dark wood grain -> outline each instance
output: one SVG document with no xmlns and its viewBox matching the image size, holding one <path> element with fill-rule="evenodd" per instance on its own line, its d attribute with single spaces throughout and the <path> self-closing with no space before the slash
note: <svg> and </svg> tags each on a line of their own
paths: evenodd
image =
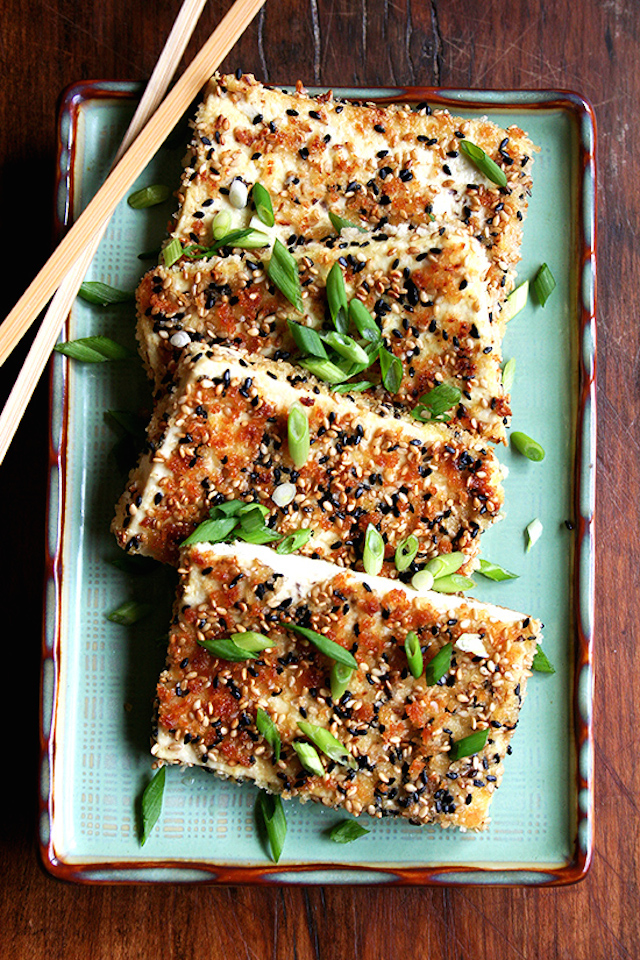
<svg viewBox="0 0 640 960">
<path fill-rule="evenodd" d="M 126 887 L 80 888 L 51 879 L 40 866 L 36 848 L 36 823 L 40 626 L 45 490 L 47 466 L 47 383 L 40 385 L 2 470 L 4 545 L 4 642 L 12 652 L 4 684 L 6 762 L 0 826 L 3 895 L 0 906 L 0 955 L 17 960 L 131 960 L 138 957 L 348 960 L 417 956 L 438 960 L 465 960 L 469 958 L 594 960 L 639 957 L 640 765 L 637 758 L 640 676 L 635 617 L 639 608 L 640 314 L 638 298 L 640 197 L 637 187 L 640 5 L 630 0 L 506 3 L 500 0 L 271 0 L 227 61 L 274 83 L 295 79 L 322 84 L 440 84 L 445 86 L 571 88 L 592 99 L 599 123 L 599 401 L 596 755 L 598 779 L 595 859 L 589 876 L 575 887 L 552 889 L 422 889 Z M 81 78 L 147 78 L 178 8 L 178 0 L 152 0 L 142 5 L 123 0 L 4 0 L 0 46 L 0 190 L 2 197 L 2 316 L 13 304 L 50 250 L 56 99 L 64 86 Z M 229 5 L 211 0 L 192 44 L 191 55 Z M 24 344 L 2 370 L 3 397 L 27 350 Z"/>
</svg>

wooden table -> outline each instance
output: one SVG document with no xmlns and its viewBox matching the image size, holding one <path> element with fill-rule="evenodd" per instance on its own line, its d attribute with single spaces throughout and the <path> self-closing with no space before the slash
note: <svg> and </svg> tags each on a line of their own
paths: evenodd
<svg viewBox="0 0 640 960">
<path fill-rule="evenodd" d="M 39 680 L 44 514 L 47 471 L 47 381 L 40 385 L 2 469 L 5 553 L 4 641 L 20 653 L 21 670 L 8 673 L 3 686 L 14 704 L 4 746 L 16 756 L 7 761 L 0 824 L 4 896 L 0 910 L 0 949 L 3 957 L 90 960 L 142 957 L 355 958 L 428 957 L 432 960 L 481 957 L 593 960 L 640 956 L 640 846 L 638 732 L 640 683 L 632 617 L 639 604 L 637 575 L 640 456 L 638 233 L 640 199 L 633 162 L 638 135 L 640 5 L 631 0 L 529 1 L 469 0 L 271 0 L 226 62 L 273 82 L 368 85 L 408 84 L 508 88 L 569 88 L 587 96 L 595 107 L 599 126 L 599 541 L 597 565 L 596 852 L 590 875 L 575 887 L 549 889 L 319 888 L 279 889 L 176 887 L 78 887 L 53 880 L 40 866 L 36 846 Z M 82 78 L 147 78 L 178 8 L 177 0 L 77 2 L 73 0 L 4 0 L 1 46 L 0 136 L 3 264 L 2 316 L 8 311 L 49 253 L 55 149 L 56 98 L 65 85 Z M 194 52 L 230 3 L 211 0 L 191 46 Z M 3 393 L 7 392 L 27 349 L 24 344 L 3 369 Z"/>
</svg>

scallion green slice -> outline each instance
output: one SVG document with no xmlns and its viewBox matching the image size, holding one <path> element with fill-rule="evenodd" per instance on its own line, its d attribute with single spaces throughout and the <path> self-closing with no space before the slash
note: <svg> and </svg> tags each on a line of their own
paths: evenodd
<svg viewBox="0 0 640 960">
<path fill-rule="evenodd" d="M 449 754 L 450 761 L 456 761 L 465 757 L 471 756 L 477 753 L 483 749 L 487 742 L 489 734 L 489 729 L 477 730 L 465 737 L 453 742 Z"/>
<path fill-rule="evenodd" d="M 365 532 L 363 556 L 363 564 L 366 573 L 372 576 L 376 576 L 381 572 L 383 564 L 385 551 L 385 545 L 382 536 L 373 524 L 369 524 Z"/>
<path fill-rule="evenodd" d="M 288 319 L 287 323 L 291 334 L 298 348 L 302 353 L 311 355 L 313 357 L 328 359 L 328 355 L 321 338 L 315 329 Z"/>
<path fill-rule="evenodd" d="M 235 528 L 238 522 L 236 517 L 232 516 L 205 520 L 182 542 L 181 546 L 202 542 L 218 543 L 224 541 L 231 533 Z"/>
<path fill-rule="evenodd" d="M 256 652 L 241 648 L 231 638 L 217 638 L 213 639 L 197 640 L 198 644 L 208 651 L 211 654 L 217 658 L 231 662 L 242 662 L 247 660 L 256 658 Z"/>
<path fill-rule="evenodd" d="M 414 631 L 410 631 L 407 635 L 405 640 L 404 647 L 410 672 L 415 679 L 419 678 L 423 671 L 423 657 L 418 636 Z"/>
<path fill-rule="evenodd" d="M 269 193 L 263 185 L 259 183 L 255 183 L 252 189 L 251 195 L 255 205 L 257 215 L 264 224 L 269 227 L 273 227 L 275 222 L 273 207 L 271 198 Z"/>
<path fill-rule="evenodd" d="M 82 299 L 95 305 L 105 306 L 118 303 L 131 302 L 134 298 L 134 294 L 130 292 L 120 290 L 109 285 L 98 281 L 85 281 L 81 285 L 78 291 L 78 296 Z"/>
<path fill-rule="evenodd" d="M 331 384 L 336 384 L 341 383 L 346 379 L 344 371 L 332 361 L 318 358 L 308 358 L 301 359 L 298 363 L 319 379 Z"/>
<path fill-rule="evenodd" d="M 338 331 L 332 331 L 323 335 L 322 339 L 328 346 L 342 357 L 354 363 L 369 365 L 369 359 L 367 354 L 363 348 L 351 337 L 346 334 L 339 333 Z"/>
<path fill-rule="evenodd" d="M 335 702 L 339 701 L 348 688 L 349 683 L 353 674 L 353 669 L 342 663 L 334 662 L 330 675 L 330 685 L 332 698 Z"/>
<path fill-rule="evenodd" d="M 275 761 L 279 761 L 281 753 L 281 738 L 277 726 L 266 711 L 262 708 L 258 707 L 256 715 L 256 727 L 258 731 L 272 748 Z"/>
<path fill-rule="evenodd" d="M 341 394 L 350 393 L 358 393 L 362 392 L 376 385 L 371 381 L 363 380 L 361 381 L 351 382 L 336 384 L 333 388 L 333 392 Z"/>
<path fill-rule="evenodd" d="M 330 211 L 328 215 L 331 222 L 336 232 L 340 233 L 342 229 L 354 228 L 363 233 L 367 231 L 361 226 L 343 218 Z"/>
<path fill-rule="evenodd" d="M 107 619 L 111 622 L 126 626 L 132 625 L 149 615 L 152 609 L 151 604 L 133 600 L 129 600 L 121 604 L 107 615 Z"/>
<path fill-rule="evenodd" d="M 406 571 L 413 562 L 418 552 L 419 546 L 419 540 L 412 534 L 404 540 L 399 543 L 396 549 L 395 556 L 395 563 L 396 569 L 400 572 Z"/>
<path fill-rule="evenodd" d="M 444 645 L 426 665 L 424 673 L 427 685 L 433 686 L 448 673 L 450 669 L 453 649 L 453 645 L 449 642 Z"/>
<path fill-rule="evenodd" d="M 55 352 L 59 353 L 81 362 L 94 363 L 127 359 L 134 357 L 131 351 L 107 337 L 99 336 L 94 336 L 56 344 L 54 348 Z"/>
<path fill-rule="evenodd" d="M 166 267 L 170 267 L 182 257 L 183 251 L 181 241 L 177 238 L 172 238 L 162 250 L 162 256 L 163 262 Z"/>
<path fill-rule="evenodd" d="M 359 299 L 355 298 L 349 302 L 349 318 L 363 339 L 376 343 L 381 339 L 381 332 L 373 317 Z"/>
<path fill-rule="evenodd" d="M 554 667 L 544 652 L 541 646 L 538 644 L 532 663 L 532 670 L 543 673 L 549 674 L 553 674 L 556 672 Z"/>
<path fill-rule="evenodd" d="M 312 530 L 308 528 L 302 528 L 288 535 L 279 543 L 275 549 L 276 553 L 280 555 L 287 555 L 295 552 L 305 545 L 311 538 L 313 534 Z"/>
<path fill-rule="evenodd" d="M 285 812 L 280 796 L 260 791 L 256 800 L 256 814 L 266 830 L 273 861 L 277 863 L 281 857 L 287 832 L 287 825 Z"/>
<path fill-rule="evenodd" d="M 289 453 L 296 469 L 300 469 L 305 463 L 310 453 L 310 435 L 308 418 L 303 406 L 296 399 L 289 409 L 287 425 L 287 432 Z"/>
<path fill-rule="evenodd" d="M 403 373 L 403 368 L 400 359 L 393 354 L 386 347 L 381 347 L 379 355 L 382 380 L 385 387 L 390 393 L 397 393 L 401 385 Z"/>
<path fill-rule="evenodd" d="M 263 508 L 258 504 L 247 504 L 248 509 L 238 513 L 238 518 L 244 533 L 250 533 L 265 528 L 265 513 Z"/>
<path fill-rule="evenodd" d="M 525 281 L 511 292 L 508 296 L 500 315 L 500 320 L 504 322 L 510 321 L 514 317 L 526 306 L 528 298 L 529 281 Z"/>
<path fill-rule="evenodd" d="M 416 406 L 411 410 L 411 415 L 422 422 L 436 421 L 441 422 L 448 422 L 451 418 L 448 412 L 459 403 L 462 395 L 460 389 L 451 384 L 441 383 L 426 393 L 419 397 Z"/>
<path fill-rule="evenodd" d="M 230 634 L 231 641 L 237 645 L 241 650 L 245 650 L 251 653 L 256 653 L 270 648 L 274 645 L 272 640 L 264 634 L 254 631 L 247 631 L 243 632 Z"/>
<path fill-rule="evenodd" d="M 496 564 L 484 559 L 480 559 L 480 566 L 478 572 L 483 576 L 495 582 L 500 582 L 512 579 L 517 579 L 519 575 L 515 574 Z"/>
<path fill-rule="evenodd" d="M 556 281 L 550 269 L 545 262 L 539 269 L 533 282 L 533 287 L 537 300 L 543 308 L 550 296 L 557 286 Z"/>
<path fill-rule="evenodd" d="M 348 306 L 344 278 L 340 264 L 336 262 L 331 268 L 326 279 L 326 288 L 328 305 L 331 318 L 337 331 L 341 333 L 346 333 L 348 328 Z"/>
<path fill-rule="evenodd" d="M 513 385 L 516 368 L 516 358 L 510 358 L 504 365 L 502 369 L 502 385 L 505 392 L 510 392 Z"/>
<path fill-rule="evenodd" d="M 545 457 L 545 452 L 543 448 L 539 443 L 520 431 L 516 431 L 511 434 L 511 445 L 515 447 L 522 455 L 535 462 L 541 462 Z"/>
<path fill-rule="evenodd" d="M 237 537 L 245 542 L 252 544 L 268 544 L 280 539 L 281 535 L 265 525 L 248 530 L 241 525 L 234 531 Z"/>
<path fill-rule="evenodd" d="M 303 767 L 307 772 L 317 776 L 324 776 L 325 770 L 319 755 L 315 748 L 309 743 L 302 741 L 293 741 L 292 745 Z"/>
<path fill-rule="evenodd" d="M 276 239 L 273 246 L 271 256 L 267 266 L 267 273 L 270 279 L 292 305 L 301 313 L 303 312 L 298 264 L 292 255 L 279 239 Z"/>
<path fill-rule="evenodd" d="M 348 843 L 356 840 L 365 835 L 371 832 L 355 821 L 346 819 L 335 825 L 330 831 L 329 836 L 330 840 L 337 843 Z"/>
<path fill-rule="evenodd" d="M 352 670 L 357 669 L 357 662 L 354 656 L 347 650 L 339 644 L 333 641 L 327 637 L 311 629 L 289 622 L 281 624 L 286 628 L 294 631 L 304 637 L 316 647 L 321 652 L 336 662 L 348 667 Z"/>
<path fill-rule="evenodd" d="M 481 173 L 485 175 L 489 180 L 501 187 L 506 187 L 507 183 L 507 178 L 505 173 L 479 146 L 472 142 L 467 140 L 461 140 L 458 145 L 459 151 L 469 158 Z"/>
<path fill-rule="evenodd" d="M 429 571 L 435 579 L 456 573 L 467 559 L 467 556 L 461 552 L 457 551 L 446 554 L 442 554 L 430 560 L 426 565 L 425 569 Z"/>
<path fill-rule="evenodd" d="M 534 518 L 527 526 L 525 530 L 526 547 L 526 551 L 528 553 L 543 533 L 543 526 L 539 518 Z"/>
<path fill-rule="evenodd" d="M 142 795 L 141 804 L 141 826 L 140 845 L 145 844 L 162 811 L 163 799 L 166 776 L 166 766 L 161 766 L 147 785 Z"/>
<path fill-rule="evenodd" d="M 411 586 L 418 591 L 423 592 L 429 591 L 433 588 L 434 579 L 433 575 L 428 569 L 422 569 L 413 575 L 411 582 Z"/>
<path fill-rule="evenodd" d="M 300 730 L 312 741 L 319 750 L 333 760 L 350 767 L 352 769 L 357 769 L 357 762 L 344 745 L 325 728 L 311 723 L 307 721 L 299 720 L 297 725 Z"/>
<path fill-rule="evenodd" d="M 219 211 L 214 217 L 212 221 L 212 233 L 214 240 L 220 240 L 229 233 L 232 225 L 232 216 L 230 212 L 225 210 L 226 211 Z"/>
<path fill-rule="evenodd" d="M 435 579 L 432 588 L 433 592 L 445 593 L 449 594 L 452 593 L 463 592 L 472 588 L 475 586 L 475 583 L 471 578 L 455 573 L 447 576 L 443 576 Z"/>
<path fill-rule="evenodd" d="M 134 209 L 145 209 L 164 202 L 168 199 L 171 193 L 170 188 L 165 185 L 159 184 L 153 184 L 132 193 L 127 199 L 128 205 Z"/>
</svg>

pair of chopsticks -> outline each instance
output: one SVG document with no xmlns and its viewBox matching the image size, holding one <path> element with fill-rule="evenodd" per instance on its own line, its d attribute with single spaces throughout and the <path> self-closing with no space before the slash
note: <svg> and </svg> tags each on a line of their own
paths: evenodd
<svg viewBox="0 0 640 960">
<path fill-rule="evenodd" d="M 4 362 L 52 296 L 52 300 L 0 417 L 0 464 L 4 457 L 44 368 L 112 214 L 120 200 L 174 127 L 190 104 L 264 4 L 266 0 L 237 0 L 168 95 L 165 95 L 207 0 L 183 0 L 183 4 L 118 152 L 111 173 L 44 266 L 0 326 L 0 365 Z"/>
</svg>

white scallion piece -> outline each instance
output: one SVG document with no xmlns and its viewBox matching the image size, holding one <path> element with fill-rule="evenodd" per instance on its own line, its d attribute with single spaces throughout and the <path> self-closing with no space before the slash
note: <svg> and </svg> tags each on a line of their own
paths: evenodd
<svg viewBox="0 0 640 960">
<path fill-rule="evenodd" d="M 505 322 L 509 321 L 519 313 L 526 305 L 528 301 L 529 281 L 525 281 L 511 292 L 507 299 L 502 311 L 500 319 Z"/>
<path fill-rule="evenodd" d="M 294 500 L 297 490 L 294 484 L 287 482 L 279 484 L 275 489 L 272 496 L 272 500 L 276 506 L 281 507 L 287 506 L 289 504 Z"/>
<path fill-rule="evenodd" d="M 529 552 L 540 537 L 543 531 L 543 525 L 539 518 L 536 518 L 530 522 L 526 528 L 525 532 L 527 545 L 526 546 L 526 552 Z"/>
<path fill-rule="evenodd" d="M 236 177 L 233 181 L 229 189 L 229 201 L 234 208 L 238 209 L 242 209 L 246 207 L 248 200 L 248 187 L 243 181 Z"/>
</svg>

